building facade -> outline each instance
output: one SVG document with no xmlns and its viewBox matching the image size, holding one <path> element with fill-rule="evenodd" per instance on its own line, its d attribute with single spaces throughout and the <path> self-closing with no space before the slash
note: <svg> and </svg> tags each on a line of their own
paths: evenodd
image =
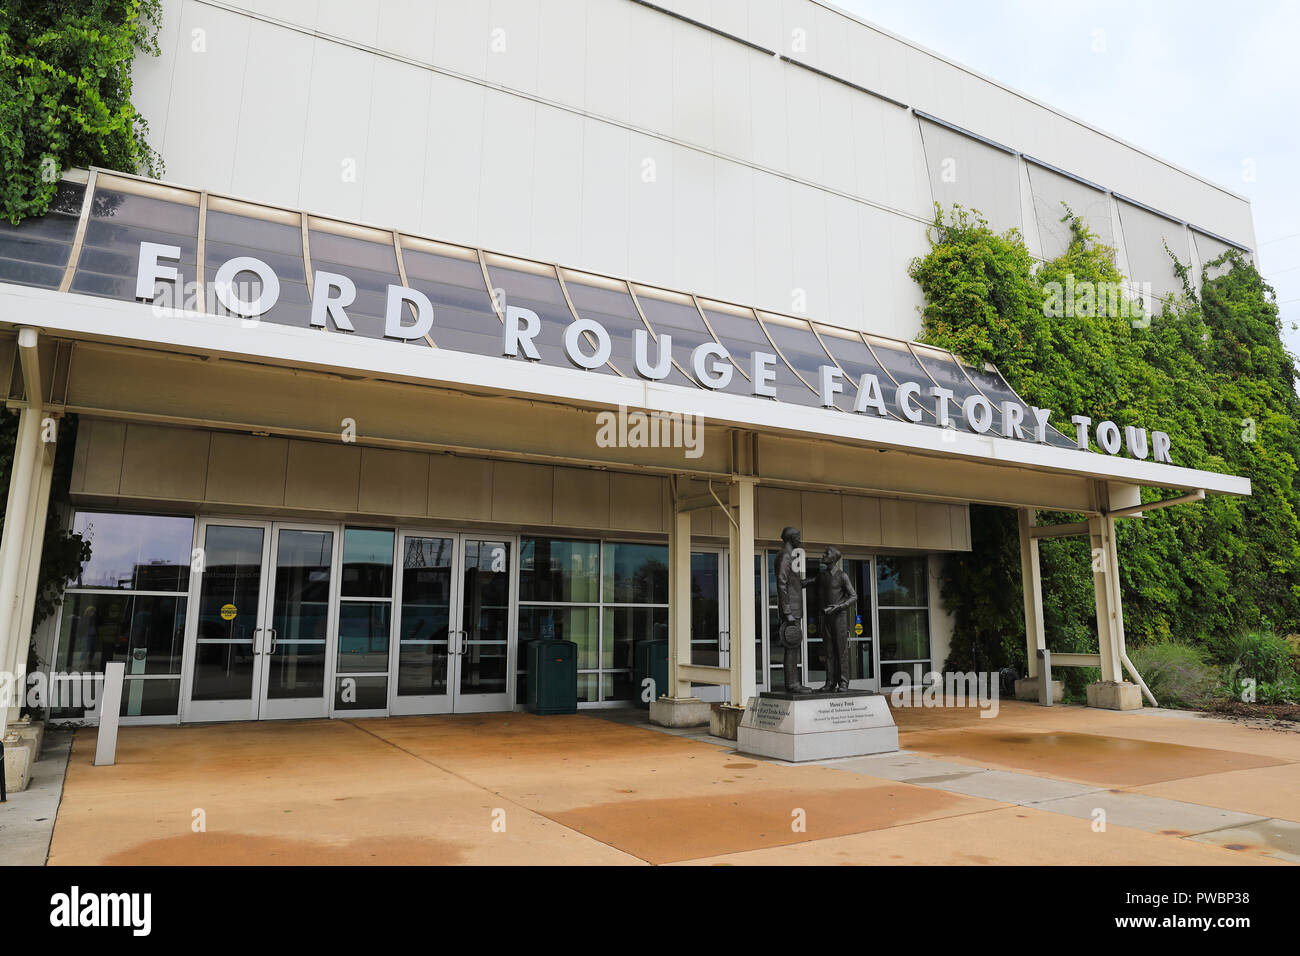
<svg viewBox="0 0 1300 956">
<path fill-rule="evenodd" d="M 581 706 L 624 704 L 647 693 L 633 675 L 639 645 L 669 640 L 671 687 L 651 689 L 666 701 L 743 700 L 781 682 L 773 562 L 784 526 L 800 526 L 810 554 L 836 546 L 859 594 L 850 658 L 854 686 L 880 689 L 943 668 L 951 627 L 936 586 L 946 556 L 970 550 L 970 502 L 1020 508 L 1031 674 L 1043 636 L 1034 510 L 1081 512 L 1094 545 L 1100 651 L 1059 663 L 1100 666 L 1106 681 L 1140 680 L 1125 657 L 1113 522 L 1142 511 L 1140 488 L 1170 489 L 1157 506 L 1213 493 L 1249 494 L 1248 480 L 1178 467 L 1175 438 L 1122 421 L 1074 423 L 1090 409 L 1034 409 L 997 373 L 917 342 L 920 298 L 906 265 L 925 250 L 936 203 L 978 209 L 997 229 L 1017 227 L 1042 259 L 1064 251 L 1063 202 L 1114 248 L 1134 297 L 1152 302 L 1180 288 L 1165 246 L 1194 269 L 1228 248 L 1255 245 L 1245 199 L 814 0 L 756 2 L 164 0 L 159 57 L 136 62 L 136 100 L 166 165 L 165 183 L 98 169 L 69 172 L 47 217 L 0 229 L 0 367 L 10 370 L 9 406 L 23 414 L 0 561 L 0 638 L 10 672 L 24 671 L 57 424 L 77 415 L 69 526 L 91 542 L 92 557 L 34 641 L 40 665 L 59 694 L 50 716 L 77 718 L 88 712 L 66 692 L 111 660 L 126 661 L 125 720 L 189 721 L 507 710 L 526 699 L 528 644 L 551 636 L 577 642 Z M 804 624 L 804 680 L 819 684 L 825 668 L 815 607 Z"/>
</svg>

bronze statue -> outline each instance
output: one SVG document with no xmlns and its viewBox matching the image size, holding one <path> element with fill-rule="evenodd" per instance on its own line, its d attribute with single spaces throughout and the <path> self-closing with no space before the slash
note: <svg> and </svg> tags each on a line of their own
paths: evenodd
<svg viewBox="0 0 1300 956">
<path fill-rule="evenodd" d="M 775 569 L 778 611 L 780 615 L 779 637 L 783 652 L 785 690 L 792 694 L 807 694 L 812 690 L 801 682 L 799 667 L 800 649 L 802 642 L 803 590 L 816 583 L 816 578 L 802 579 L 794 567 L 794 550 L 802 546 L 800 529 L 786 526 L 781 535 L 783 546 L 775 561 Z"/>
<path fill-rule="evenodd" d="M 821 559 L 821 568 L 817 577 L 822 608 L 821 630 L 826 654 L 827 678 L 821 691 L 842 692 L 849 690 L 849 636 L 850 620 L 855 614 L 858 596 L 850 577 L 840 564 L 842 555 L 835 547 L 827 547 Z"/>
</svg>

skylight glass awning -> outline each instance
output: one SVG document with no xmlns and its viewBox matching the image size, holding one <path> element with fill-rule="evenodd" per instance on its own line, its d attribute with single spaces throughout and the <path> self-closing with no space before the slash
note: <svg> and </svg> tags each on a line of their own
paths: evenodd
<svg viewBox="0 0 1300 956">
<path fill-rule="evenodd" d="M 704 391 L 691 363 L 697 348 L 723 346 L 731 378 L 713 391 L 779 404 L 819 409 L 822 367 L 838 369 L 836 407 L 853 412 L 863 375 L 876 376 L 885 405 L 886 422 L 937 425 L 932 386 L 952 391 L 949 420 L 955 424 L 968 397 L 983 396 L 992 409 L 991 435 L 1000 435 L 1003 402 L 1029 408 L 995 369 L 974 368 L 945 350 L 577 270 L 164 184 L 94 169 L 85 182 L 63 181 L 48 214 L 16 226 L 0 225 L 0 281 L 216 314 L 230 314 L 211 293 L 222 264 L 248 257 L 262 262 L 278 279 L 279 297 L 259 320 L 333 335 L 341 330 L 312 306 L 319 285 L 329 299 L 337 298 L 338 288 L 320 286 L 341 276 L 356 290 L 343 310 L 355 336 L 383 340 L 393 287 L 420 292 L 434 308 L 429 334 L 399 341 L 520 364 L 528 359 L 502 355 L 503 322 L 510 306 L 526 309 L 542 319 L 535 343 L 544 365 L 626 379 L 637 378 L 635 335 L 647 333 L 647 361 L 653 365 L 662 336 L 672 338 L 672 363 L 662 383 Z M 579 318 L 597 322 L 610 342 L 608 362 L 593 369 L 578 369 L 562 346 L 566 329 Z M 137 278 L 143 259 L 142 242 L 172 250 L 160 262 L 176 276 L 155 282 L 152 299 L 137 296 Z M 773 355 L 775 398 L 754 397 L 752 360 L 760 352 Z M 236 274 L 246 299 L 260 294 L 262 284 L 255 270 Z M 1076 448 L 1074 441 L 1049 425 L 1046 441 L 1057 448 Z M 580 335 L 582 351 L 593 355 L 599 343 L 590 330 Z M 906 412 L 899 406 L 900 386 L 915 382 Z M 416 304 L 402 304 L 404 325 L 416 318 Z"/>
</svg>

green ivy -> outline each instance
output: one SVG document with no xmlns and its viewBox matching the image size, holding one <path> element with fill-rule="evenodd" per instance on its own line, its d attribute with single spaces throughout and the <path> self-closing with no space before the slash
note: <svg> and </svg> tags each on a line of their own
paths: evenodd
<svg viewBox="0 0 1300 956">
<path fill-rule="evenodd" d="M 1098 242 L 1078 217 L 1064 210 L 1073 238 L 1064 254 L 1037 267 L 1016 230 L 997 235 L 978 214 L 956 207 L 937 211 L 927 254 L 913 261 L 908 272 L 925 293 L 922 340 L 954 351 L 973 362 L 993 361 L 1028 402 L 1052 409 L 1058 424 L 1075 413 L 1168 432 L 1178 465 L 1247 476 L 1254 487 L 1251 498 L 1211 497 L 1202 503 L 1150 512 L 1143 519 L 1120 521 L 1118 534 L 1126 632 L 1133 644 L 1170 640 L 1199 646 L 1220 660 L 1231 637 L 1253 627 L 1288 633 L 1300 630 L 1300 494 L 1294 482 L 1300 451 L 1300 401 L 1296 396 L 1293 358 L 1282 344 L 1275 296 L 1251 263 L 1235 249 L 1204 266 L 1200 295 L 1194 294 L 1187 265 L 1175 261 L 1185 294 L 1165 299 L 1154 316 L 1142 317 L 1124 297 L 1097 296 L 1089 308 L 1049 315 L 1052 291 L 1067 283 L 1122 283 L 1113 249 Z M 1008 509 L 972 506 L 972 554 L 948 561 L 942 593 L 955 618 L 950 666 L 1024 664 L 1017 521 Z M 1045 627 L 1052 650 L 1077 651 L 1096 647 L 1095 610 L 1087 547 L 1083 539 L 1054 539 L 1041 542 Z M 1173 490 L 1143 489 L 1144 500 L 1172 496 Z M 1040 514 L 1039 521 L 1077 521 L 1076 515 Z"/>
<path fill-rule="evenodd" d="M 131 65 L 138 50 L 158 55 L 159 0 L 0 0 L 0 167 L 0 214 L 13 223 L 46 213 L 65 168 L 95 166 L 158 176 L 162 162 L 146 140 L 147 124 L 131 103 Z"/>
</svg>

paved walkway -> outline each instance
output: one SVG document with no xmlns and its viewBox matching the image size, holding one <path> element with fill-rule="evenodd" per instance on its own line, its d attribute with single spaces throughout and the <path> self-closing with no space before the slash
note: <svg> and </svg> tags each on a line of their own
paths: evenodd
<svg viewBox="0 0 1300 956">
<path fill-rule="evenodd" d="M 647 727 L 642 711 L 598 711 L 560 718 L 515 714 L 122 728 L 115 767 L 92 768 L 93 733 L 82 731 L 75 740 L 49 863 L 597 863 L 848 863 L 1271 864 L 1300 860 L 1300 733 L 1250 728 L 1220 720 L 1151 711 L 1123 714 L 1004 701 L 997 719 L 980 719 L 977 709 L 903 709 L 896 712 L 904 753 L 799 766 L 747 757 L 701 732 L 665 732 Z"/>
</svg>

